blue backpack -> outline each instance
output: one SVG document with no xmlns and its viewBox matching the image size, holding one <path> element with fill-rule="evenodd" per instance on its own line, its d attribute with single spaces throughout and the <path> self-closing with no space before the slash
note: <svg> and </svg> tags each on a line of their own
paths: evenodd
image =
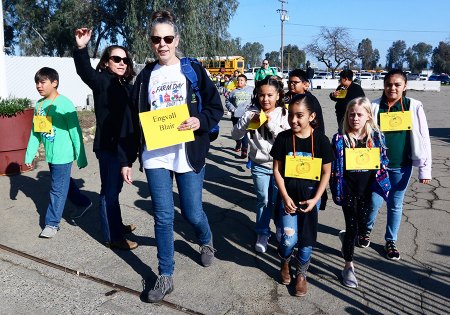
<svg viewBox="0 0 450 315">
<path fill-rule="evenodd" d="M 198 78 L 196 73 L 191 64 L 191 62 L 195 63 L 201 66 L 201 63 L 197 60 L 193 58 L 181 58 L 181 69 L 186 78 L 188 79 L 196 96 L 198 104 L 198 112 L 200 113 L 202 110 L 202 100 L 200 92 L 200 88 L 198 86 Z M 209 136 L 210 142 L 216 140 L 219 134 L 219 125 L 215 125 L 209 132 Z"/>
</svg>

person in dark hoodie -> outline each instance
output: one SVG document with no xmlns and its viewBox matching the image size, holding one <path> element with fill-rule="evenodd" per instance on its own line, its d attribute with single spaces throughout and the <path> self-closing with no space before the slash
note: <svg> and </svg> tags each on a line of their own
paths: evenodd
<svg viewBox="0 0 450 315">
<path fill-rule="evenodd" d="M 202 111 L 198 107 L 198 101 L 191 84 L 182 71 L 181 62 L 175 53 L 180 40 L 180 35 L 175 16 L 169 11 L 163 10 L 153 13 L 150 29 L 150 44 L 157 60 L 146 65 L 137 77 L 132 94 L 129 111 L 130 119 L 125 115 L 121 142 L 122 162 L 122 176 L 129 185 L 132 181 L 131 166 L 139 154 L 141 165 L 145 170 L 152 203 L 158 262 L 158 278 L 153 289 L 148 292 L 147 297 L 148 302 L 158 302 L 173 290 L 174 256 L 174 234 L 173 227 L 175 214 L 173 188 L 173 177 L 177 183 L 180 209 L 183 216 L 193 227 L 199 241 L 202 266 L 207 267 L 213 263 L 214 253 L 212 235 L 208 220 L 202 206 L 202 191 L 205 172 L 205 161 L 210 145 L 209 131 L 219 122 L 224 112 L 221 100 L 216 88 L 201 65 L 194 62 L 190 63 L 198 78 L 198 86 L 202 102 Z M 177 144 L 156 149 L 148 149 L 149 140 L 145 141 L 138 118 L 139 113 L 174 107 L 187 104 L 190 117 L 186 119 L 176 128 L 181 131 L 193 130 L 194 141 Z"/>
<path fill-rule="evenodd" d="M 118 249 L 129 250 L 136 248 L 138 244 L 125 238 L 125 234 L 130 234 L 137 226 L 133 224 L 123 225 L 121 210 L 119 202 L 119 195 L 123 186 L 123 180 L 121 174 L 121 167 L 118 157 L 118 143 L 124 111 L 128 102 L 132 85 L 130 83 L 135 74 L 131 56 L 124 47 L 116 45 L 109 46 L 104 51 L 96 68 L 92 69 L 87 47 L 93 31 L 86 28 L 80 28 L 75 31 L 76 48 L 74 50 L 74 58 L 76 70 L 79 76 L 93 91 L 96 128 L 93 148 L 99 163 L 101 186 L 99 206 L 103 237 L 107 246 Z"/>
<path fill-rule="evenodd" d="M 353 82 L 353 71 L 348 69 L 347 69 L 340 72 L 339 84 L 335 91 L 330 93 L 330 99 L 336 102 L 335 109 L 338 127 L 338 131 L 341 133 L 342 129 L 343 120 L 347 106 L 350 101 L 358 97 L 364 97 L 365 95 L 363 90 L 360 85 Z"/>
</svg>

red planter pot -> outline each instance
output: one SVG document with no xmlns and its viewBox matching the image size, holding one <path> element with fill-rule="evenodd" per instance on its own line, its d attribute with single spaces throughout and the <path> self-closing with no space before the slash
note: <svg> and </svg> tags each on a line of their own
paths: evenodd
<svg viewBox="0 0 450 315">
<path fill-rule="evenodd" d="M 13 175 L 30 170 L 24 163 L 25 155 L 32 125 L 34 110 L 32 107 L 12 117 L 0 117 L 0 175 Z"/>
</svg>

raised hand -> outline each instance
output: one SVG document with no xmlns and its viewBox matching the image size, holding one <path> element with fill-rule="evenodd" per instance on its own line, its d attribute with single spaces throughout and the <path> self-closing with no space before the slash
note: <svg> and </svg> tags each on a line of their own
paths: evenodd
<svg viewBox="0 0 450 315">
<path fill-rule="evenodd" d="M 87 28 L 80 28 L 75 30 L 75 38 L 77 46 L 80 49 L 85 48 L 90 40 L 92 32 L 93 31 Z"/>
</svg>

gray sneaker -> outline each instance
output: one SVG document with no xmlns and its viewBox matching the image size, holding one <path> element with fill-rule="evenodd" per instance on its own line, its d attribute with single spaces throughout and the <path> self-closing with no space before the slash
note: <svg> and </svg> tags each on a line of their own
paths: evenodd
<svg viewBox="0 0 450 315">
<path fill-rule="evenodd" d="M 343 285 L 352 288 L 357 288 L 358 286 L 358 282 L 355 275 L 354 270 L 353 268 L 347 268 L 342 271 L 342 273 Z"/>
<path fill-rule="evenodd" d="M 56 234 L 59 229 L 59 227 L 52 226 L 48 225 L 47 224 L 40 234 L 39 237 L 44 238 L 53 238 Z"/>
<path fill-rule="evenodd" d="M 212 265 L 214 258 L 214 254 L 216 251 L 217 250 L 213 248 L 212 243 L 211 243 L 204 245 L 200 246 L 201 262 L 204 267 L 208 267 Z"/>
<path fill-rule="evenodd" d="M 71 216 L 72 219 L 77 219 L 81 217 L 85 214 L 87 210 L 91 208 L 92 204 L 92 200 L 89 204 L 89 205 L 82 207 L 84 206 L 77 207 L 77 209 Z"/>
<path fill-rule="evenodd" d="M 148 300 L 148 302 L 152 303 L 156 303 L 161 301 L 164 297 L 165 295 L 170 293 L 172 292 L 174 287 L 173 284 L 173 280 L 172 276 L 166 276 L 162 275 L 158 277 L 158 278 L 153 289 L 149 291 L 147 296 Z"/>
</svg>

